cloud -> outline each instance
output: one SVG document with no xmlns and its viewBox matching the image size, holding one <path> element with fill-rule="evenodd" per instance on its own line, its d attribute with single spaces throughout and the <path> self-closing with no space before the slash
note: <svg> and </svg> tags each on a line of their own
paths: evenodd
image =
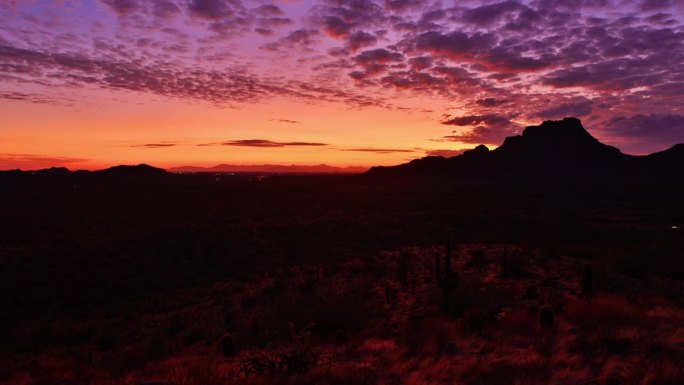
<svg viewBox="0 0 684 385">
<path fill-rule="evenodd" d="M 133 11 L 137 9 L 137 4 L 135 0 L 99 0 L 103 3 L 110 7 L 115 11 L 120 14 L 125 14 Z"/>
<path fill-rule="evenodd" d="M 431 97 L 432 110 L 460 110 L 462 116 L 498 116 L 551 119 L 567 115 L 586 116 L 599 123 L 623 116 L 679 114 L 684 93 L 684 44 L 683 5 L 674 0 L 471 0 L 458 2 L 425 0 L 319 0 L 290 2 L 226 0 L 98 0 L 108 12 L 98 12 L 98 21 L 86 18 L 92 11 L 86 5 L 74 6 L 74 14 L 84 15 L 83 28 L 91 28 L 93 37 L 73 31 L 70 17 L 57 18 L 52 2 L 0 3 L 0 83 L 12 85 L 0 94 L 3 101 L 43 103 L 55 100 L 54 90 L 80 96 L 80 89 L 97 88 L 114 92 L 133 91 L 233 107 L 275 98 L 293 98 L 305 103 L 340 102 L 355 108 L 390 107 L 394 99 L 408 105 L 419 98 Z M 481 122 L 461 127 L 454 137 L 474 131 L 466 140 L 487 139 L 491 143 L 510 127 Z"/>
<path fill-rule="evenodd" d="M 501 19 L 514 13 L 524 12 L 533 13 L 531 9 L 526 6 L 515 1 L 503 1 L 503 2 L 487 5 L 465 10 L 463 13 L 463 20 L 467 22 L 483 26 L 489 25 L 500 20 Z M 536 15 L 534 16 L 529 15 L 526 17 L 536 17 Z"/>
<path fill-rule="evenodd" d="M 670 7 L 674 5 L 673 0 L 642 0 L 640 7 L 642 11 L 649 11 L 658 10 Z"/>
<path fill-rule="evenodd" d="M 353 58 L 358 63 L 362 65 L 366 65 L 383 64 L 394 62 L 398 62 L 403 61 L 404 57 L 401 53 L 393 52 L 383 48 L 365 51 Z"/>
<path fill-rule="evenodd" d="M 153 148 L 151 149 L 158 148 L 165 148 L 177 146 L 177 144 L 175 143 L 146 143 L 144 144 L 133 145 L 130 147 L 145 148 Z"/>
<path fill-rule="evenodd" d="M 559 105 L 541 110 L 531 115 L 533 117 L 538 117 L 544 119 L 560 119 L 566 117 L 576 117 L 588 115 L 593 111 L 593 102 L 589 100 L 584 100 L 582 101 L 559 104 Z"/>
<path fill-rule="evenodd" d="M 20 101 L 33 103 L 40 104 L 55 104 L 53 105 L 64 104 L 71 101 L 67 99 L 60 100 L 50 97 L 34 93 L 30 93 L 13 91 L 0 91 L 0 99 L 3 99 L 11 101 Z"/>
<path fill-rule="evenodd" d="M 485 107 L 497 107 L 505 104 L 509 102 L 508 100 L 504 99 L 499 99 L 491 97 L 487 97 L 489 98 L 478 99 L 475 103 L 478 105 Z"/>
<path fill-rule="evenodd" d="M 271 119 L 271 121 L 274 121 L 282 123 L 293 124 L 301 124 L 302 122 L 294 120 L 286 119 Z"/>
<path fill-rule="evenodd" d="M 511 123 L 508 119 L 502 116 L 492 114 L 490 115 L 471 115 L 457 116 L 453 117 L 441 122 L 445 125 L 468 126 L 473 125 L 484 124 L 501 127 L 507 125 Z"/>
<path fill-rule="evenodd" d="M 426 0 L 384 0 L 384 4 L 387 9 L 392 11 L 403 12 L 413 8 L 417 8 L 426 3 Z"/>
<path fill-rule="evenodd" d="M 238 0 L 191 0 L 188 6 L 189 11 L 196 16 L 209 19 L 219 19 L 224 17 L 231 16 L 234 14 L 233 8 L 241 5 Z"/>
<path fill-rule="evenodd" d="M 114 60 L 107 58 L 95 58 L 77 53 L 70 54 L 50 53 L 0 44 L 0 79 L 5 75 L 15 80 L 53 87 L 57 86 L 68 87 L 96 86 L 108 90 L 126 90 L 194 100 L 201 100 L 221 105 L 232 103 L 254 102 L 266 98 L 278 96 L 285 96 L 313 101 L 334 101 L 360 106 L 383 105 L 373 97 L 333 87 L 324 87 L 296 80 L 280 81 L 276 79 L 263 79 L 242 69 L 224 68 L 220 70 L 186 67 L 180 64 L 157 62 L 147 64 L 138 60 Z"/>
<path fill-rule="evenodd" d="M 300 29 L 291 32 L 277 41 L 266 44 L 261 47 L 262 49 L 270 51 L 287 50 L 291 50 L 297 47 L 305 48 L 317 42 L 314 38 L 318 35 L 318 31 L 307 29 Z"/>
<path fill-rule="evenodd" d="M 396 64 L 403 61 L 404 57 L 401 53 L 392 51 L 382 48 L 377 48 L 379 49 L 367 50 L 353 57 L 354 62 L 358 65 L 363 68 L 363 71 L 355 71 L 350 74 L 352 78 L 356 77 L 358 80 L 369 75 L 376 75 L 386 71 L 390 64 Z"/>
<path fill-rule="evenodd" d="M 349 36 L 347 40 L 347 47 L 353 52 L 365 47 L 371 46 L 377 43 L 377 38 L 373 35 L 362 31 L 358 31 Z"/>
<path fill-rule="evenodd" d="M 343 151 L 362 152 L 368 152 L 378 154 L 382 154 L 403 153 L 412 153 L 417 151 L 410 149 L 404 149 L 382 148 L 372 148 L 349 148 L 343 149 Z"/>
<path fill-rule="evenodd" d="M 462 149 L 463 150 L 427 150 L 426 153 L 427 156 L 432 156 L 449 158 L 463 154 L 466 151 Z"/>
<path fill-rule="evenodd" d="M 262 139 L 246 139 L 242 140 L 233 140 L 224 142 L 216 143 L 203 144 L 199 146 L 230 146 L 247 147 L 270 148 L 297 147 L 316 147 L 325 146 L 329 145 L 325 143 L 309 142 L 301 142 L 297 141 L 289 142 L 281 142 Z"/>
<path fill-rule="evenodd" d="M 254 9 L 254 13 L 255 13 L 262 16 L 271 17 L 276 17 L 284 15 L 284 13 L 281 8 L 274 4 L 264 4 Z"/>
<path fill-rule="evenodd" d="M 621 116 L 615 117 L 605 122 L 600 132 L 604 135 L 611 137 L 613 142 L 624 151 L 631 153 L 649 153 L 663 150 L 677 143 L 684 143 L 684 115 L 670 114 L 640 114 L 631 116 Z"/>
<path fill-rule="evenodd" d="M 461 127 L 470 126 L 471 128 L 464 132 L 445 136 L 442 138 L 449 141 L 456 141 L 464 143 L 477 144 L 499 144 L 507 137 L 517 134 L 520 126 L 512 122 L 506 117 L 494 114 L 487 115 L 468 115 L 451 117 L 443 121 L 442 124 L 447 125 L 453 125 Z"/>
<path fill-rule="evenodd" d="M 354 30 L 358 29 L 369 28 L 386 23 L 388 18 L 384 9 L 374 1 L 346 0 L 323 0 L 318 4 L 313 6 L 310 11 L 312 23 L 318 26 L 330 36 L 335 39 L 343 39 L 349 36 Z"/>
<path fill-rule="evenodd" d="M 348 36 L 353 28 L 353 24 L 345 21 L 341 18 L 336 16 L 329 16 L 323 18 L 324 29 L 331 37 L 338 38 L 343 38 Z"/>
<path fill-rule="evenodd" d="M 166 19 L 180 14 L 181 12 L 180 8 L 171 0 L 153 0 L 153 12 L 155 16 L 161 18 Z"/>
</svg>

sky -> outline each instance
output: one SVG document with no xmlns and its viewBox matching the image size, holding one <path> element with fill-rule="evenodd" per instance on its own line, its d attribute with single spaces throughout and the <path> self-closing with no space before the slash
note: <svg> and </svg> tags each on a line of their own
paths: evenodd
<svg viewBox="0 0 684 385">
<path fill-rule="evenodd" d="M 451 156 L 482 143 L 494 148 L 507 137 L 546 120 L 578 116 L 592 135 L 626 153 L 638 155 L 661 151 L 684 140 L 684 0 L 527 0 L 509 1 L 463 0 L 0 0 L 0 169 L 35 169 L 60 165 L 73 169 L 95 169 L 120 164 L 146 163 L 161 167 L 227 164 L 286 164 L 352 166 L 390 165 L 429 155 Z"/>
</svg>

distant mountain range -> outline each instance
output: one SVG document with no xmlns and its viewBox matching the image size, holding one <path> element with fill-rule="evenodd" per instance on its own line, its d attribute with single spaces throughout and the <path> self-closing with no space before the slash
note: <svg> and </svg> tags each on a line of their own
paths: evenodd
<svg viewBox="0 0 684 385">
<path fill-rule="evenodd" d="M 30 175 L 52 175 L 56 176 L 65 175 L 78 175 L 123 176 L 139 176 L 162 175 L 167 173 L 164 169 L 158 168 L 145 164 L 141 164 L 137 165 L 120 165 L 100 170 L 92 171 L 82 170 L 72 171 L 63 167 L 53 167 L 45 169 L 24 171 L 20 170 L 14 170 L 0 171 L 0 175 L 21 175 L 25 174 Z"/>
<path fill-rule="evenodd" d="M 396 166 L 371 168 L 364 176 L 375 179 L 416 180 L 427 178 L 434 178 L 454 180 L 495 180 L 512 179 L 524 181 L 541 181 L 566 180 L 614 178 L 630 179 L 677 178 L 684 166 L 684 144 L 678 144 L 665 151 L 643 156 L 635 156 L 624 154 L 618 149 L 600 142 L 586 131 L 578 118 L 566 118 L 559 121 L 545 121 L 540 125 L 527 127 L 521 135 L 506 138 L 503 144 L 494 150 L 489 150 L 485 145 L 480 145 L 457 156 L 449 158 L 430 156 Z"/>
<path fill-rule="evenodd" d="M 372 181 L 401 181 L 418 182 L 428 179 L 443 181 L 465 182 L 482 180 L 491 181 L 518 181 L 525 183 L 564 181 L 592 181 L 603 182 L 633 181 L 642 184 L 652 181 L 670 181 L 680 184 L 684 183 L 681 173 L 684 168 L 684 144 L 678 144 L 662 152 L 641 156 L 623 154 L 619 149 L 602 143 L 588 133 L 578 118 L 566 118 L 559 121 L 545 121 L 540 125 L 527 127 L 521 135 L 506 138 L 503 144 L 491 151 L 485 145 L 480 145 L 457 156 L 447 158 L 436 156 L 430 156 L 395 166 L 373 167 L 369 170 L 362 167 L 334 167 L 323 164 L 311 166 L 287 165 L 233 165 L 223 164 L 207 168 L 190 166 L 173 168 L 166 170 L 143 164 L 118 166 L 96 171 L 71 171 L 65 168 L 53 168 L 31 171 L 12 170 L 0 171 L 0 175 L 10 176 L 43 175 L 53 176 L 72 175 L 87 175 L 117 180 L 123 178 L 146 180 L 153 176 L 175 173 L 259 173 L 282 174 L 360 174 L 359 178 Z"/>
<path fill-rule="evenodd" d="M 323 164 L 307 166 L 305 165 L 273 165 L 269 164 L 259 165 L 239 165 L 222 164 L 212 167 L 202 167 L 186 166 L 167 169 L 170 172 L 210 172 L 233 173 L 255 173 L 292 174 L 296 173 L 319 174 L 341 174 L 362 173 L 367 171 L 368 167 L 336 167 Z"/>
<path fill-rule="evenodd" d="M 45 169 L 24 171 L 20 170 L 14 170 L 0 171 L 0 175 L 97 175 L 120 176 L 130 176 L 163 175 L 169 172 L 174 173 L 257 173 L 280 174 L 359 174 L 367 171 L 368 167 L 336 167 L 323 164 L 311 166 L 291 165 L 234 165 L 222 164 L 211 167 L 201 167 L 187 166 L 172 168 L 166 170 L 145 164 L 137 165 L 120 165 L 105 169 L 94 171 L 88 171 L 84 170 L 72 171 L 63 167 L 53 167 Z"/>
</svg>

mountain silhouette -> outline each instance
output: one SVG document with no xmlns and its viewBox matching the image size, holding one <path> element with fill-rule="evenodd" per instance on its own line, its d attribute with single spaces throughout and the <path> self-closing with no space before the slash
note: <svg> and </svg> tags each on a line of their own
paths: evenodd
<svg viewBox="0 0 684 385">
<path fill-rule="evenodd" d="M 63 167 L 53 167 L 45 169 L 24 171 L 20 170 L 14 170 L 0 171 L 0 176 L 7 178 L 29 178 L 32 176 L 37 176 L 44 178 L 58 180 L 71 180 L 75 178 L 76 180 L 121 181 L 128 180 L 133 181 L 150 180 L 154 180 L 169 174 L 163 169 L 144 164 L 137 165 L 120 165 L 100 170 L 93 171 L 83 170 L 72 171 Z"/>
<path fill-rule="evenodd" d="M 146 176 L 163 175 L 167 173 L 164 169 L 158 168 L 145 164 L 139 164 L 137 165 L 120 165 L 101 170 L 95 171 L 93 173 L 104 175 L 129 176 Z"/>
<path fill-rule="evenodd" d="M 402 165 L 386 167 L 373 167 L 364 175 L 381 179 L 424 178 L 458 178 L 462 180 L 543 178 L 544 180 L 595 179 L 607 177 L 647 175 L 651 177 L 669 175 L 684 166 L 684 145 L 680 144 L 665 151 L 645 156 L 635 156 L 624 154 L 617 148 L 602 143 L 586 131 L 579 119 L 570 117 L 559 121 L 545 121 L 540 125 L 527 127 L 521 135 L 506 138 L 503 144 L 494 150 L 489 150 L 484 144 L 457 156 L 449 158 L 439 157 L 429 157 L 418 159 Z"/>
<path fill-rule="evenodd" d="M 275 174 L 294 173 L 326 174 L 359 173 L 365 172 L 369 169 L 365 167 L 335 167 L 324 164 L 307 166 L 308 165 L 275 165 L 271 164 L 255 165 L 242 165 L 220 164 L 215 166 L 209 167 L 183 166 L 168 169 L 169 172 L 208 172 L 231 173 L 271 173 Z"/>
</svg>

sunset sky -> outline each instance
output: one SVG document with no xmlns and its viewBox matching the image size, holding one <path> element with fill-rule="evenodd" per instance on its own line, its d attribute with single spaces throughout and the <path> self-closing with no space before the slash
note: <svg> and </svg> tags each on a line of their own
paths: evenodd
<svg viewBox="0 0 684 385">
<path fill-rule="evenodd" d="M 161 167 L 275 163 L 280 164 L 389 165 L 428 155 L 452 155 L 481 143 L 494 147 L 529 124 L 576 115 L 594 136 L 631 154 L 653 153 L 684 141 L 684 0 L 535 0 L 529 1 L 301 0 L 0 0 L 0 169 L 32 169 L 56 166 L 93 169 L 119 164 L 147 163 Z"/>
</svg>

